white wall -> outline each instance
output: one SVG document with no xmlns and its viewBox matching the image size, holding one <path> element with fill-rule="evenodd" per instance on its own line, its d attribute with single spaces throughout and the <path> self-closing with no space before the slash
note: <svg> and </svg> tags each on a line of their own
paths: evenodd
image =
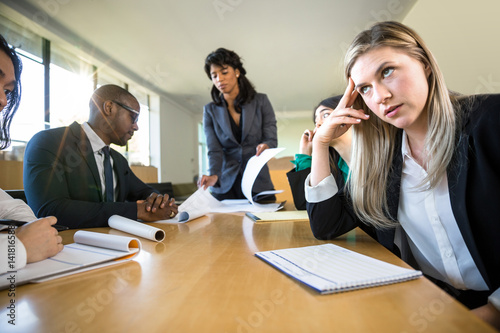
<svg viewBox="0 0 500 333">
<path fill-rule="evenodd" d="M 278 147 L 282 147 L 286 148 L 285 150 L 276 156 L 276 158 L 287 156 L 293 156 L 299 152 L 299 142 L 301 137 L 303 133 L 306 129 L 314 129 L 314 125 L 312 118 L 313 111 L 312 108 L 307 116 L 297 118 L 295 117 L 287 117 L 281 116 L 278 112 L 277 117 L 278 141 Z M 301 112 L 301 114 L 308 113 L 306 112 Z"/>
<path fill-rule="evenodd" d="M 498 22 L 498 15 L 500 11 L 500 1 L 496 0 L 419 0 L 405 18 L 403 22 L 414 29 L 424 40 L 435 56 L 444 75 L 447 84 L 450 89 L 464 94 L 485 93 L 500 93 L 500 66 L 498 61 L 500 54 L 500 26 Z"/>
<path fill-rule="evenodd" d="M 422 37 L 437 59 L 449 88 L 455 91 L 466 94 L 485 93 L 500 93 L 500 30 L 500 26 L 497 22 L 500 11 L 500 0 L 477 0 L 473 1 L 465 0 L 418 0 L 402 22 L 413 28 Z M 294 118 L 280 117 L 278 111 L 278 146 L 288 148 L 276 157 L 291 156 L 298 152 L 300 136 L 306 128 L 313 128 L 312 116 L 308 115 L 301 118 Z"/>
<path fill-rule="evenodd" d="M 197 130 L 198 116 L 194 116 L 190 111 L 185 109 L 164 96 L 160 96 L 159 105 L 159 112 L 153 112 L 150 117 L 151 121 L 150 130 L 152 165 L 159 168 L 159 182 L 188 183 L 193 181 L 193 177 L 198 173 L 198 141 Z"/>
</svg>

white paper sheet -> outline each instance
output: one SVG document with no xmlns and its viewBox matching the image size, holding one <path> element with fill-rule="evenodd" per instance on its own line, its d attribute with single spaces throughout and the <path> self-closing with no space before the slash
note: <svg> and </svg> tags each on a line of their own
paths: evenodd
<svg viewBox="0 0 500 333">
<path fill-rule="evenodd" d="M 282 208 L 282 204 L 280 203 L 261 204 L 255 203 L 251 203 L 247 201 L 246 203 L 231 203 L 226 200 L 223 206 L 217 207 L 212 209 L 211 212 L 223 213 L 238 212 L 273 212 L 277 210 Z"/>
<path fill-rule="evenodd" d="M 269 160 L 279 153 L 286 149 L 284 148 L 272 148 L 264 150 L 259 156 L 253 155 L 249 160 L 243 174 L 241 188 L 242 186 L 242 191 L 246 198 L 253 204 L 254 202 L 252 195 L 252 189 L 254 184 L 257 177 L 264 165 L 266 165 Z M 265 191 L 269 194 L 275 194 L 283 191 Z"/>
<path fill-rule="evenodd" d="M 273 157 L 284 150 L 286 148 L 272 148 L 264 150 L 259 156 L 253 156 L 248 162 L 242 177 L 242 192 L 248 200 L 241 199 L 227 200 L 219 201 L 212 196 L 208 190 L 200 188 L 183 202 L 178 209 L 178 214 L 175 218 L 156 222 L 165 223 L 183 223 L 207 214 L 212 213 L 253 212 L 273 212 L 283 207 L 281 203 L 260 204 L 255 203 L 252 197 L 252 188 L 257 177 L 264 165 Z M 281 190 L 265 191 L 268 194 L 274 194 L 284 192 Z"/>
<path fill-rule="evenodd" d="M 199 188 L 196 192 L 186 199 L 178 208 L 179 214 L 174 218 L 160 221 L 156 221 L 156 223 L 183 223 L 194 219 L 209 213 L 222 213 L 245 212 L 273 212 L 283 207 L 280 203 L 274 203 L 262 205 L 257 203 L 252 204 L 247 200 L 243 200 L 239 199 L 219 201 L 212 196 L 209 191 L 202 188 Z"/>
<path fill-rule="evenodd" d="M 182 223 L 186 222 L 204 215 L 221 206 L 222 206 L 222 203 L 213 197 L 208 190 L 204 190 L 203 188 L 199 188 L 198 190 L 189 197 L 179 206 L 178 211 L 178 215 L 174 218 L 170 220 L 165 220 L 168 221 Z"/>
</svg>

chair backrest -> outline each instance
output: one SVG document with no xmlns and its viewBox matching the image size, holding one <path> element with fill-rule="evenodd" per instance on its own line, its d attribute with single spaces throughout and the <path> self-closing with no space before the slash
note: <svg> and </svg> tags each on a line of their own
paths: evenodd
<svg viewBox="0 0 500 333">
<path fill-rule="evenodd" d="M 171 182 L 166 182 L 162 183 L 148 183 L 146 184 L 152 187 L 158 191 L 163 194 L 168 194 L 170 198 L 171 197 L 174 195 L 173 186 Z"/>
<path fill-rule="evenodd" d="M 20 199 L 27 203 L 27 201 L 24 190 L 20 189 L 21 190 L 5 190 L 5 192 L 15 199 Z"/>
</svg>

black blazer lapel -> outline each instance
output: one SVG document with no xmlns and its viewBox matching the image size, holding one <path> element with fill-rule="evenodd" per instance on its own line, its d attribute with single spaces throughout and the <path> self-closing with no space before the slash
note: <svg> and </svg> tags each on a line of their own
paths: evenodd
<svg viewBox="0 0 500 333">
<path fill-rule="evenodd" d="M 473 233 L 470 227 L 470 222 L 467 216 L 466 195 L 468 168 L 467 158 L 469 150 L 469 144 L 470 136 L 464 133 L 461 137 L 454 155 L 452 162 L 448 168 L 447 172 L 447 176 L 450 199 L 453 213 L 463 238 L 476 265 L 488 286 L 491 286 L 483 261 L 482 261 L 473 236 Z"/>
<path fill-rule="evenodd" d="M 256 98 L 254 98 L 251 102 L 247 104 L 242 107 L 242 112 L 241 121 L 243 121 L 242 128 L 242 136 L 241 140 L 243 143 L 246 137 L 252 130 L 253 120 L 255 116 L 256 110 Z"/>
<path fill-rule="evenodd" d="M 387 192 L 388 210 L 389 218 L 395 221 L 397 220 L 398 209 L 399 205 L 400 190 L 402 167 L 401 142 L 402 130 L 397 134 L 393 155 L 394 153 L 391 168 L 387 182 Z M 380 230 L 377 230 L 377 235 L 378 241 L 392 252 L 398 254 L 396 255 L 401 256 L 401 252 L 394 243 L 395 235 L 395 229 L 384 229 Z"/>
<path fill-rule="evenodd" d="M 220 123 L 223 130 L 227 137 L 232 139 L 231 140 L 235 142 L 234 143 L 238 144 L 238 143 L 232 131 L 229 113 L 226 107 L 227 106 L 215 106 L 214 113 L 215 118 L 220 120 Z"/>
<path fill-rule="evenodd" d="M 95 183 L 95 188 L 98 190 L 99 196 L 102 202 L 104 200 L 102 192 L 102 186 L 96 162 L 93 150 L 91 145 L 84 131 L 82 126 L 76 122 L 73 122 L 69 127 L 75 141 L 75 144 L 87 166 L 90 171 L 91 177 Z"/>
</svg>

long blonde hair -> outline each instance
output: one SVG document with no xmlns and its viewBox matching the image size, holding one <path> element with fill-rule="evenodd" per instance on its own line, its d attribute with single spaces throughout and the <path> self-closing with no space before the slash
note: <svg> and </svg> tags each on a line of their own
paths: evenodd
<svg viewBox="0 0 500 333">
<path fill-rule="evenodd" d="M 345 74 L 348 79 L 352 69 L 359 57 L 369 51 L 381 47 L 390 47 L 405 51 L 408 55 L 418 60 L 430 68 L 431 72 L 428 79 L 429 89 L 428 97 L 425 106 L 428 116 L 428 130 L 425 142 L 425 148 L 428 157 L 426 163 L 428 175 L 423 182 L 429 182 L 431 188 L 435 186 L 444 173 L 452 158 L 455 145 L 456 117 L 455 110 L 442 74 L 434 57 L 421 38 L 413 30 L 398 22 L 380 22 L 357 35 L 348 50 L 345 59 Z M 352 153 L 350 169 L 350 177 L 347 185 L 352 199 L 355 212 L 363 222 L 380 228 L 395 227 L 398 223 L 395 216 L 390 216 L 386 195 L 388 180 L 391 175 L 391 169 L 393 158 L 394 151 L 396 140 L 397 128 L 381 120 L 370 111 L 359 95 L 354 107 L 364 110 L 372 115 L 369 120 L 354 127 Z"/>
</svg>

